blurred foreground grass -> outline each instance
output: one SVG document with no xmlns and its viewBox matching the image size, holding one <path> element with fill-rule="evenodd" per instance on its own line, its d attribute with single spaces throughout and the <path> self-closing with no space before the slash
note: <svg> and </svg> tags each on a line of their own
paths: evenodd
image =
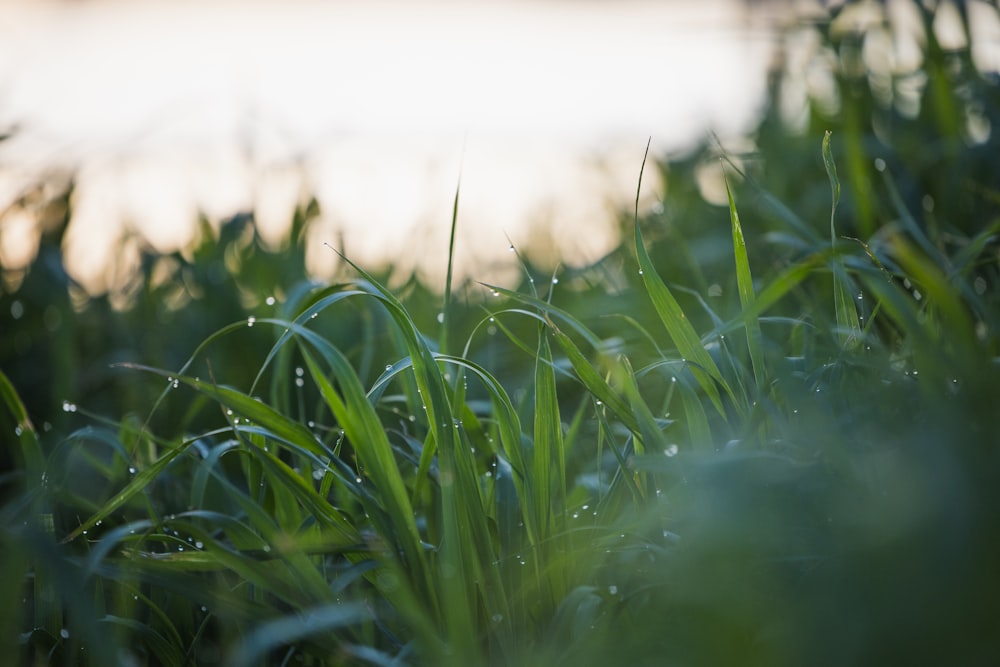
<svg viewBox="0 0 1000 667">
<path fill-rule="evenodd" d="M 997 234 L 1000 230 L 997 80 L 974 69 L 969 48 L 943 50 L 930 29 L 939 7 L 910 6 L 925 23 L 919 71 L 894 73 L 886 96 L 880 70 L 863 58 L 892 23 L 853 24 L 850 3 L 831 19 L 789 28 L 819 36 L 815 57 L 835 83 L 833 98 L 808 98 L 803 131 L 790 132 L 781 115 L 795 71 L 778 72 L 753 154 L 718 154 L 711 146 L 659 165 L 669 186 L 660 211 L 645 218 L 623 214 L 621 247 L 600 262 L 551 274 L 527 265 L 519 288 L 457 286 L 448 297 L 411 281 L 394 292 L 360 266 L 335 286 L 305 281 L 299 237 L 315 210 L 298 211 L 289 250 L 270 254 L 255 240 L 251 217 L 237 217 L 186 257 L 146 257 L 127 310 L 97 298 L 74 308 L 58 256 L 58 225 L 16 291 L 1 295 L 4 316 L 0 422 L 6 458 L 0 485 L 0 644 L 23 664 L 418 664 L 599 665 L 993 664 L 1000 653 L 1000 464 L 995 426 L 1000 318 Z M 713 197 L 705 176 L 716 176 L 723 198 Z"/>
</svg>

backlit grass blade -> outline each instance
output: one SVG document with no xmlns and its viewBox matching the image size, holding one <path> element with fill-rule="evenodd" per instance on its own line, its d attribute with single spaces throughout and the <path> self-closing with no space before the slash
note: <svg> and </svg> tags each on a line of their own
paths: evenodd
<svg viewBox="0 0 1000 667">
<path fill-rule="evenodd" d="M 752 310 L 756 298 L 745 240 L 737 210 L 729 183 L 724 174 L 731 221 L 737 283 L 742 308 L 745 312 Z M 747 341 L 756 383 L 760 387 L 766 386 L 767 376 L 761 342 L 761 332 L 758 317 L 751 314 L 746 323 L 746 331 Z"/>
<path fill-rule="evenodd" d="M 835 256 L 831 267 L 833 279 L 835 312 L 838 331 L 837 337 L 842 347 L 850 350 L 861 343 L 861 329 L 854 303 L 852 284 L 841 257 Z M 830 219 L 830 241 L 831 249 L 836 249 L 837 239 L 835 223 L 835 216 L 840 194 L 840 184 L 832 154 L 830 140 L 831 132 L 826 130 L 822 144 L 822 154 L 824 165 L 830 181 L 832 200 Z"/>
<path fill-rule="evenodd" d="M 733 398 L 732 392 L 723 378 L 716 365 L 702 344 L 700 338 L 670 290 L 658 275 L 645 248 L 638 220 L 638 205 L 642 175 L 648 153 L 648 145 L 643 161 L 636 198 L 635 225 L 635 243 L 641 277 L 647 294 L 653 303 L 656 312 L 682 357 L 693 364 L 692 371 L 704 391 L 720 414 L 725 415 L 718 387 L 723 387 L 729 396 Z"/>
<path fill-rule="evenodd" d="M 551 351 L 545 330 L 540 328 L 539 344 L 535 364 L 534 443 L 532 461 L 532 473 L 529 478 L 531 495 L 537 528 L 541 535 L 549 535 L 553 528 L 553 499 L 564 507 L 565 495 L 565 481 L 564 454 L 559 407 L 555 379 L 551 364 Z M 550 495 L 554 492 L 558 496 L 554 499 Z M 557 467 L 553 475 L 553 464 Z"/>
<path fill-rule="evenodd" d="M 38 442 L 37 435 L 25 408 L 20 398 L 6 374 L 0 369 L 0 400 L 10 413 L 14 422 L 13 432 L 20 446 L 18 451 L 23 460 L 25 469 L 31 477 L 31 484 L 37 483 L 45 465 L 44 455 Z"/>
</svg>

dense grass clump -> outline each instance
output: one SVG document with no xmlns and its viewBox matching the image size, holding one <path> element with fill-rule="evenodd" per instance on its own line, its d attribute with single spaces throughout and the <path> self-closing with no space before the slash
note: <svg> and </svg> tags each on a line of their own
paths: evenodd
<svg viewBox="0 0 1000 667">
<path fill-rule="evenodd" d="M 1000 386 L 997 234 L 1000 230 L 994 136 L 965 135 L 955 118 L 996 116 L 996 85 L 970 67 L 968 52 L 947 53 L 927 34 L 924 67 L 932 81 L 916 116 L 851 68 L 859 43 L 881 27 L 844 33 L 834 17 L 817 26 L 840 93 L 841 110 L 815 103 L 802 136 L 777 132 L 780 85 L 756 137 L 760 155 L 723 155 L 724 206 L 712 205 L 694 185 L 711 151 L 662 164 L 670 189 L 660 212 L 623 216 L 622 246 L 597 264 L 548 273 L 526 264 L 520 287 L 448 285 L 443 296 L 412 281 L 398 288 L 344 259 L 351 271 L 338 285 L 304 280 L 300 246 L 270 255 L 256 242 L 249 219 L 236 219 L 188 256 L 147 257 L 135 308 L 117 312 L 98 300 L 77 309 L 54 298 L 74 360 L 46 361 L 67 393 L 56 402 L 25 359 L 42 359 L 47 341 L 3 332 L 24 354 L 0 374 L 0 425 L 10 462 L 0 480 L 0 644 L 22 664 L 601 665 L 991 664 L 1000 650 L 1000 478 L 994 404 Z M 28 305 L 37 284 L 60 280 L 56 260 L 28 275 L 12 298 Z M 116 345 L 101 349 L 92 330 L 102 318 L 118 327 Z M 296 239 L 316 210 L 297 213 Z M 931 26 L 935 10 L 913 5 Z"/>
</svg>

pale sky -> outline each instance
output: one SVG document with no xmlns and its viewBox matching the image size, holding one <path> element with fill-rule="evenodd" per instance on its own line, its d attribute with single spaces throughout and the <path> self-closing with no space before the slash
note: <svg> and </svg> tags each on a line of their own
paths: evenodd
<svg viewBox="0 0 1000 667">
<path fill-rule="evenodd" d="M 293 204 L 306 193 L 316 194 L 325 213 L 313 236 L 335 243 L 342 232 L 349 254 L 363 263 L 396 262 L 438 278 L 446 253 L 451 201 L 460 171 L 462 180 L 458 253 L 465 273 L 491 280 L 489 263 L 508 261 L 506 234 L 518 245 L 528 245 L 542 228 L 550 229 L 566 262 L 593 260 L 613 245 L 610 211 L 631 199 L 647 137 L 658 153 L 683 148 L 710 129 L 732 137 L 750 128 L 762 102 L 770 45 L 764 19 L 733 0 L 669 1 L 504 0 L 432 2 L 283 0 L 108 0 L 67 2 L 5 0 L 0 21 L 0 129 L 17 123 L 18 134 L 0 147 L 0 212 L 40 173 L 58 166 L 78 169 L 74 211 L 66 249 L 72 275 L 96 292 L 108 286 L 108 263 L 118 259 L 113 242 L 128 226 L 165 251 L 185 242 L 199 209 L 217 219 L 254 206 L 266 233 L 275 238 L 287 224 Z M 0 261 L 10 267 L 31 245 L 30 225 L 6 218 L 0 231 Z M 310 267 L 321 276 L 335 263 L 330 252 L 310 250 Z M 655 200 L 657 185 L 651 181 L 648 197 Z"/>
</svg>

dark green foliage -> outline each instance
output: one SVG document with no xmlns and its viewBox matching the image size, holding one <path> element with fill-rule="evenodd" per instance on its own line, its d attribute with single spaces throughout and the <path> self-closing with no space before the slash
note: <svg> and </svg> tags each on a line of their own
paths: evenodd
<svg viewBox="0 0 1000 667">
<path fill-rule="evenodd" d="M 840 106 L 811 99 L 805 129 L 795 135 L 780 123 L 781 71 L 757 134 L 758 155 L 725 156 L 726 201 L 703 200 L 694 176 L 715 148 L 661 165 L 670 182 L 662 213 L 628 218 L 621 247 L 594 266 L 566 270 L 555 285 L 532 265 L 520 289 L 487 288 L 478 302 L 467 284 L 440 295 L 413 280 L 390 292 L 386 281 L 346 262 L 344 282 L 329 286 L 305 280 L 300 238 L 314 210 L 298 212 L 289 250 L 270 254 L 256 242 L 250 218 L 235 218 L 186 257 L 146 257 L 131 309 L 115 310 L 102 298 L 73 309 L 52 236 L 17 292 L 0 296 L 3 318 L 17 299 L 23 316 L 3 331 L 0 420 L 6 459 L 0 483 L 0 646 L 25 664 L 298 664 L 695 665 L 992 664 L 1000 653 L 1000 459 L 994 423 L 1000 380 L 997 234 L 1000 230 L 996 133 L 969 132 L 965 118 L 998 120 L 997 81 L 973 70 L 968 49 L 948 53 L 926 34 L 918 103 L 885 96 L 884 81 L 856 63 L 860 49 L 882 26 L 853 32 L 826 21 L 794 28 L 819 33 Z M 938 9 L 912 4 L 928 26 Z M 171 280 L 153 279 L 167 265 Z"/>
</svg>

